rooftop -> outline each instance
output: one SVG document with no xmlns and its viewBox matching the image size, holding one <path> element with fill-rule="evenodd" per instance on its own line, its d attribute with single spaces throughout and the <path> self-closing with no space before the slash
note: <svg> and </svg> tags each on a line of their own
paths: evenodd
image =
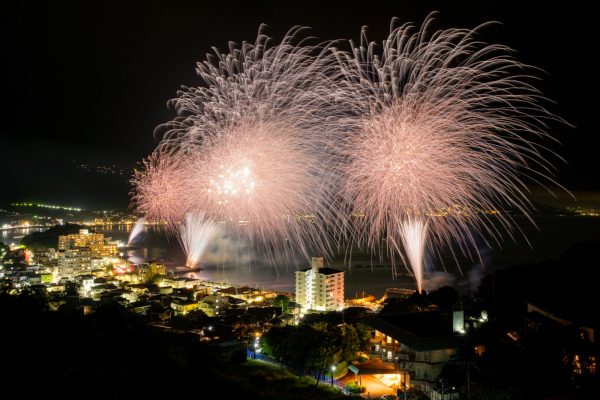
<svg viewBox="0 0 600 400">
<path fill-rule="evenodd" d="M 319 274 L 327 275 L 331 275 L 341 273 L 345 272 L 344 271 L 326 267 L 322 267 L 324 268 L 319 268 L 318 271 Z M 310 270 L 313 268 L 307 268 L 305 269 L 299 270 L 296 272 L 305 272 Z"/>
<path fill-rule="evenodd" d="M 453 335 L 451 327 L 451 317 L 438 312 L 419 312 L 416 313 L 380 314 L 366 317 L 362 322 L 416 350 L 423 351 L 450 348 L 455 347 L 461 338 Z"/>
</svg>

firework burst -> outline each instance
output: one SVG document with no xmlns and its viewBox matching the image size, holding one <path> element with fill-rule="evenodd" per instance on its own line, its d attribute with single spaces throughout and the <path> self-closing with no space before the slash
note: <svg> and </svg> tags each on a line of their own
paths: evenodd
<svg viewBox="0 0 600 400">
<path fill-rule="evenodd" d="M 296 128 L 281 126 L 272 123 L 254 124 L 248 125 L 242 124 L 216 140 L 207 140 L 204 151 L 198 154 L 191 168 L 192 196 L 202 206 L 204 211 L 216 219 L 227 224 L 229 231 L 237 235 L 245 234 L 251 241 L 272 247 L 284 239 L 312 248 L 320 245 L 313 240 L 320 238 L 319 226 L 314 223 L 315 216 L 309 212 L 320 208 L 322 199 L 311 194 L 319 193 L 321 185 L 321 159 L 301 133 L 296 132 Z"/>
<path fill-rule="evenodd" d="M 190 164 L 183 155 L 174 156 L 157 150 L 150 155 L 143 163 L 143 168 L 135 172 L 132 182 L 135 188 L 133 199 L 135 207 L 138 211 L 145 214 L 146 220 L 154 220 L 166 222 L 169 229 L 175 229 L 182 220 L 189 209 L 189 198 L 183 183 L 186 167 Z"/>
<path fill-rule="evenodd" d="M 477 230 L 498 241 L 507 233 L 512 238 L 517 225 L 504 211 L 491 217 L 484 211 L 511 208 L 527 215 L 531 206 L 526 196 L 527 190 L 523 178 L 548 181 L 552 168 L 544 157 L 544 150 L 537 141 L 549 137 L 543 122 L 554 118 L 543 106 L 544 99 L 531 84 L 532 77 L 526 74 L 533 69 L 512 58 L 510 49 L 503 46 L 480 43 L 473 38 L 477 30 L 452 29 L 437 31 L 431 29 L 432 18 L 428 18 L 419 30 L 408 24 L 394 29 L 380 47 L 366 39 L 364 29 L 360 46 L 352 46 L 352 52 L 335 51 L 343 72 L 347 100 L 354 117 L 354 125 L 344 147 L 346 185 L 343 191 L 351 209 L 364 214 L 365 218 L 355 221 L 355 238 L 375 251 L 384 238 L 390 253 L 408 257 L 420 292 L 423 278 L 423 257 L 426 245 L 436 249 L 449 244 L 458 244 L 464 254 L 471 255 Z"/>
<path fill-rule="evenodd" d="M 339 219 L 335 216 L 337 209 L 328 202 L 340 181 L 337 173 L 323 166 L 332 165 L 331 139 L 339 129 L 334 117 L 338 110 L 335 106 L 331 86 L 338 71 L 326 46 L 312 46 L 296 39 L 302 28 L 293 28 L 279 44 L 272 45 L 261 29 L 255 43 L 230 44 L 229 53 L 216 52 L 198 65 L 197 71 L 204 83 L 202 87 L 184 88 L 172 102 L 179 115 L 174 120 L 160 127 L 163 137 L 153 159 L 146 162 L 146 167 L 136 180 L 136 202 L 139 209 L 155 217 L 162 217 L 176 226 L 188 212 L 201 212 L 216 223 L 222 223 L 225 230 L 241 236 L 269 256 L 297 251 L 308 258 L 311 252 L 330 254 L 330 223 Z"/>
</svg>

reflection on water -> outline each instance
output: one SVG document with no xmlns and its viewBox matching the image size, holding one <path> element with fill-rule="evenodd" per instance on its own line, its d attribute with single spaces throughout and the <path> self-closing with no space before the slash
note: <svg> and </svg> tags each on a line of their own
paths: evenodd
<svg viewBox="0 0 600 400">
<path fill-rule="evenodd" d="M 265 288 L 287 292 L 293 292 L 295 283 L 295 271 L 309 266 L 303 263 L 291 262 L 285 265 L 271 266 L 248 261 L 243 257 L 239 257 L 243 261 L 239 263 L 230 263 L 201 264 L 202 271 L 191 272 L 188 276 L 205 280 L 227 282 L 234 284 Z M 394 281 L 392 277 L 392 271 L 391 267 L 369 268 L 360 268 L 344 266 L 343 259 L 333 263 L 333 267 L 346 271 L 346 297 L 354 297 L 364 291 L 369 294 L 382 295 L 387 287 L 414 287 L 411 278 L 404 278 Z M 130 261 L 137 263 L 150 260 L 160 260 L 172 269 L 176 266 L 182 266 L 185 261 L 184 255 L 176 239 L 167 237 L 163 232 L 156 230 L 146 231 L 145 241 L 140 247 L 127 250 L 127 256 Z M 121 239 L 126 236 L 128 232 L 106 230 L 103 233 L 116 239 Z"/>
<path fill-rule="evenodd" d="M 539 230 L 524 221 L 521 226 L 532 245 L 532 249 L 522 238 L 517 238 L 517 242 L 505 241 L 500 248 L 496 245 L 485 267 L 487 272 L 495 267 L 526 264 L 557 256 L 573 244 L 586 240 L 600 240 L 600 218 L 570 217 L 557 217 L 536 217 Z M 279 265 L 275 268 L 245 261 L 236 265 L 229 263 L 214 265 L 200 265 L 204 270 L 191 273 L 197 278 L 215 281 L 226 281 L 236 284 L 271 288 L 277 290 L 293 292 L 295 280 L 294 270 L 309 267 L 301 263 L 291 262 L 287 265 Z M 385 266 L 370 267 L 372 260 L 368 257 L 353 256 L 353 268 L 343 264 L 343 255 L 332 262 L 332 267 L 346 271 L 346 298 L 361 295 L 364 289 L 366 294 L 382 295 L 387 287 L 402 287 L 415 288 L 412 279 L 404 275 L 393 281 L 391 267 Z M 185 258 L 177 240 L 169 237 L 157 227 L 147 226 L 144 240 L 139 247 L 128 249 L 124 255 L 131 261 L 136 263 L 152 260 L 160 260 L 170 267 L 183 266 Z M 132 225 L 114 225 L 95 228 L 99 232 L 114 240 L 127 241 Z M 22 236 L 41 230 L 37 228 L 26 229 L 0 232 L 0 241 L 5 243 L 18 242 Z M 475 263 L 462 267 L 467 272 Z M 401 265 L 398 272 L 403 272 Z"/>
<path fill-rule="evenodd" d="M 19 228 L 21 229 L 5 230 L 0 231 L 0 242 L 6 244 L 14 243 L 18 244 L 23 237 L 30 234 L 44 230 L 44 228 Z"/>
</svg>

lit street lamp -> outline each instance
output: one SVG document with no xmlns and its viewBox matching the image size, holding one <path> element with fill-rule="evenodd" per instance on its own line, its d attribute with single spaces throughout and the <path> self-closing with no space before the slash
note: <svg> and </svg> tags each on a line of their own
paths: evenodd
<svg viewBox="0 0 600 400">
<path fill-rule="evenodd" d="M 254 341 L 253 347 L 254 349 L 254 359 L 258 358 L 257 357 L 257 353 L 260 353 L 260 335 L 257 331 L 254 336 L 255 336 Z"/>
<path fill-rule="evenodd" d="M 257 338 L 254 343 L 254 359 L 256 359 L 256 356 L 258 351 L 259 343 Z"/>
<path fill-rule="evenodd" d="M 331 367 L 331 386 L 333 386 L 334 377 L 334 373 L 336 369 L 336 367 L 337 366 L 333 365 Z"/>
</svg>

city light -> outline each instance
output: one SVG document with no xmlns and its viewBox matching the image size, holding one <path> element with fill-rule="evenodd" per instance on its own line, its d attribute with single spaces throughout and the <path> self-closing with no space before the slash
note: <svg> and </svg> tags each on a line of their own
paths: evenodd
<svg viewBox="0 0 600 400">
<path fill-rule="evenodd" d="M 70 211 L 81 212 L 85 210 L 82 208 L 76 207 L 72 207 L 56 205 L 52 205 L 37 203 L 28 203 L 22 202 L 20 203 L 14 203 L 10 204 L 13 206 L 20 207 L 36 207 L 49 209 L 60 210 Z"/>
</svg>

